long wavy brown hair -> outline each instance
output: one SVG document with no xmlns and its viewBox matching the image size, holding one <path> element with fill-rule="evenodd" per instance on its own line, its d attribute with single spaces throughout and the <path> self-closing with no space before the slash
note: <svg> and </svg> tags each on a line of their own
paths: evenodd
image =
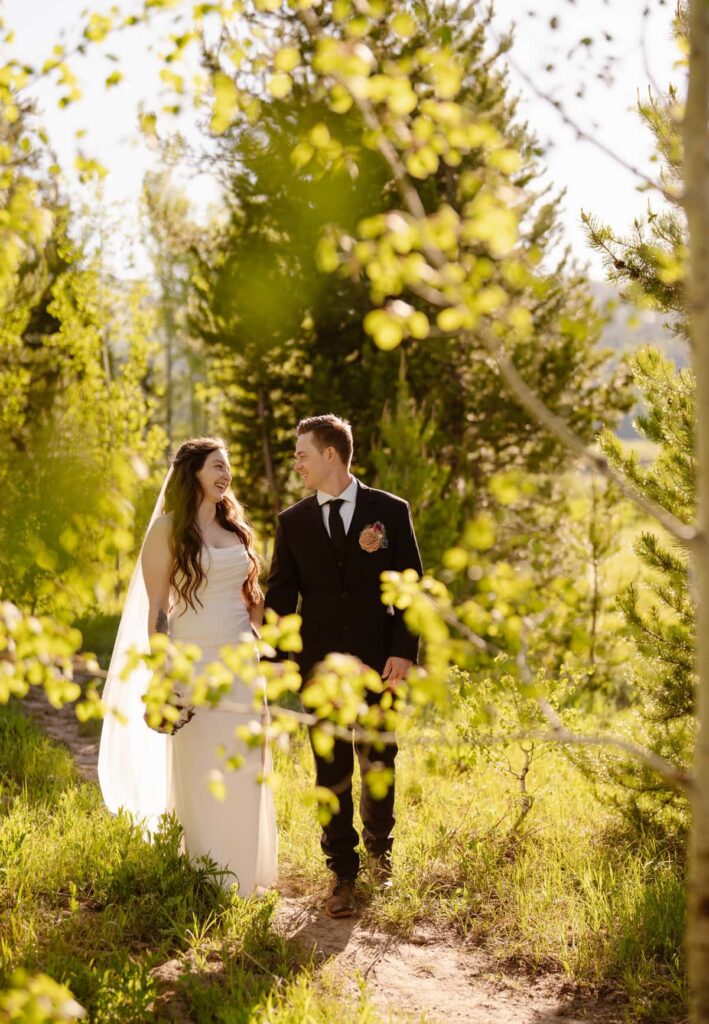
<svg viewBox="0 0 709 1024">
<path fill-rule="evenodd" d="M 207 579 L 202 563 L 203 538 L 197 520 L 197 512 L 204 495 L 197 474 L 211 453 L 220 449 L 228 450 L 222 438 L 200 437 L 187 440 L 178 449 L 172 461 L 172 473 L 165 492 L 165 513 L 172 513 L 171 547 L 173 562 L 170 583 L 184 604 L 195 610 L 195 601 L 202 605 L 198 593 Z M 229 487 L 216 506 L 216 518 L 223 528 L 236 534 L 244 545 L 250 561 L 250 567 L 242 591 L 247 607 L 251 608 L 261 600 L 262 594 L 259 584 L 260 561 L 253 549 L 253 529 L 245 515 L 243 508 Z"/>
</svg>

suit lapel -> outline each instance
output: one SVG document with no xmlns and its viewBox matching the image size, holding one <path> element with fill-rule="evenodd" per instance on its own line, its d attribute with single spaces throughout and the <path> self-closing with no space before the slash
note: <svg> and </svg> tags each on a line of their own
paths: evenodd
<svg viewBox="0 0 709 1024">
<path fill-rule="evenodd" d="M 376 503 L 376 496 L 370 488 L 358 481 L 358 486 L 353 517 L 347 535 L 347 555 L 344 575 L 347 576 L 353 564 L 360 534 L 363 528 L 375 518 L 373 507 Z M 315 556 L 328 558 L 337 572 L 337 561 L 334 547 L 324 524 L 322 510 L 316 495 L 312 495 L 304 507 L 306 519 L 306 527 L 313 540 Z"/>
</svg>

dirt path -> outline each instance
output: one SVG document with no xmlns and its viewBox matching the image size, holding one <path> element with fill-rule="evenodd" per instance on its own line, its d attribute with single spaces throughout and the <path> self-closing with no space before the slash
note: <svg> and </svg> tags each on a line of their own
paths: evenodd
<svg viewBox="0 0 709 1024">
<path fill-rule="evenodd" d="M 627 1019 L 621 1008 L 576 1000 L 573 988 L 558 976 L 546 974 L 533 978 L 503 974 L 493 959 L 481 949 L 467 948 L 452 936 L 448 941 L 421 928 L 405 940 L 369 928 L 356 917 L 333 922 L 322 912 L 322 895 L 282 895 L 276 913 L 276 928 L 333 969 L 347 991 L 357 997 L 361 979 L 367 983 L 369 995 L 382 1010 L 406 1015 L 415 1023 L 421 1018 L 428 1024 L 580 1024 L 591 1021 L 601 1024 L 619 1024 Z M 97 781 L 98 743 L 81 735 L 71 707 L 55 711 L 34 687 L 22 705 L 51 738 L 67 746 L 76 760 L 81 776 L 88 781 Z"/>
<path fill-rule="evenodd" d="M 381 1009 L 409 1013 L 414 1021 L 421 1015 L 433 1024 L 577 1024 L 592 1021 L 614 1024 L 625 1019 L 615 1007 L 576 1003 L 572 990 L 559 978 L 548 974 L 535 979 L 502 975 L 490 956 L 481 950 L 466 948 L 452 938 L 447 942 L 421 928 L 405 940 L 364 927 L 356 918 L 334 921 L 326 917 L 319 897 L 282 897 L 277 910 L 277 920 L 284 933 L 320 958 L 333 964 L 346 989 L 356 996 L 360 978 L 366 981 L 370 995 Z"/>
<path fill-rule="evenodd" d="M 75 715 L 73 705 L 66 705 L 60 709 L 56 709 L 50 705 L 42 689 L 38 687 L 31 687 L 21 705 L 40 726 L 51 739 L 68 747 L 74 758 L 80 775 L 84 780 L 97 782 L 98 741 L 81 735 L 79 723 Z"/>
</svg>

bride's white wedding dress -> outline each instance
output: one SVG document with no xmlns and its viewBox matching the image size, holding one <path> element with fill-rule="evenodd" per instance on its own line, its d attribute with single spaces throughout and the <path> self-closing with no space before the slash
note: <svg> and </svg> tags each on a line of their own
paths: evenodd
<svg viewBox="0 0 709 1024">
<path fill-rule="evenodd" d="M 234 736 L 235 727 L 254 720 L 254 712 L 249 710 L 253 694 L 246 684 L 235 678 L 227 701 L 247 706 L 243 713 L 224 711 L 219 708 L 197 707 L 191 721 L 167 741 L 171 747 L 172 800 L 175 812 L 184 830 L 186 848 L 190 856 L 206 854 L 233 873 L 238 884 L 242 896 L 273 884 L 276 876 L 277 836 L 272 788 L 262 782 L 262 776 L 271 772 L 270 752 L 267 747 L 250 748 Z M 249 617 L 241 596 L 241 588 L 249 568 L 249 560 L 243 544 L 225 548 L 203 547 L 203 563 L 207 578 L 193 609 L 182 604 L 175 605 L 168 615 L 168 634 L 172 639 L 197 644 L 203 653 L 197 671 L 210 662 L 219 661 L 219 649 L 226 644 L 235 644 L 250 632 Z M 212 796 L 208 787 L 210 773 L 220 767 L 216 750 L 222 744 L 229 754 L 238 752 L 244 759 L 244 765 L 235 771 L 223 771 L 226 799 L 219 801 Z"/>
<path fill-rule="evenodd" d="M 239 894 L 245 896 L 275 883 L 277 868 L 277 832 L 272 789 L 260 779 L 271 770 L 269 748 L 249 748 L 233 736 L 236 726 L 253 720 L 255 711 L 239 713 L 204 707 L 197 708 L 191 721 L 172 737 L 154 732 L 142 721 L 145 707 L 141 699 L 147 688 L 150 673 L 141 664 L 125 682 L 121 676 L 129 648 L 148 653 L 149 647 L 147 624 L 147 596 L 139 562 L 131 584 L 103 694 L 105 708 L 118 711 L 124 721 L 111 714 L 104 719 L 99 756 L 99 779 L 106 804 L 114 813 L 123 808 L 140 820 L 150 833 L 156 831 L 161 814 L 174 811 L 183 829 L 186 851 L 190 857 L 207 855 L 232 874 L 224 878 L 222 885 L 238 884 Z M 224 644 L 236 643 L 250 630 L 249 617 L 240 592 L 250 564 L 244 547 L 240 544 L 231 548 L 203 548 L 203 564 L 207 579 L 200 589 L 196 610 L 176 604 L 168 615 L 168 634 L 174 639 L 197 644 L 203 653 L 194 670 L 219 659 L 219 650 Z M 226 798 L 218 801 L 209 789 L 210 773 L 223 768 L 217 750 L 220 745 L 244 757 L 244 765 L 235 771 L 223 771 Z M 253 695 L 247 684 L 235 678 L 228 701 L 250 707 Z"/>
</svg>

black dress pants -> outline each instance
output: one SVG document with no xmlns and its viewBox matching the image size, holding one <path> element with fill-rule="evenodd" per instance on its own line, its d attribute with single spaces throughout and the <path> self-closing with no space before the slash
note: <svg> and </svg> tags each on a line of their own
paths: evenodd
<svg viewBox="0 0 709 1024">
<path fill-rule="evenodd" d="M 341 878 L 353 879 L 358 875 L 359 859 L 357 848 L 359 838 L 353 824 L 353 808 L 352 785 L 355 751 L 359 762 L 362 781 L 360 812 L 363 824 L 363 844 L 368 853 L 377 858 L 389 853 L 392 847 L 392 832 L 394 825 L 394 781 L 382 799 L 375 799 L 370 793 L 365 781 L 366 774 L 374 765 L 393 769 L 398 746 L 394 743 L 375 749 L 371 744 L 335 739 L 332 761 L 328 761 L 314 751 L 316 771 L 316 784 L 334 792 L 339 801 L 339 810 L 322 829 L 321 844 L 328 868 Z"/>
</svg>

